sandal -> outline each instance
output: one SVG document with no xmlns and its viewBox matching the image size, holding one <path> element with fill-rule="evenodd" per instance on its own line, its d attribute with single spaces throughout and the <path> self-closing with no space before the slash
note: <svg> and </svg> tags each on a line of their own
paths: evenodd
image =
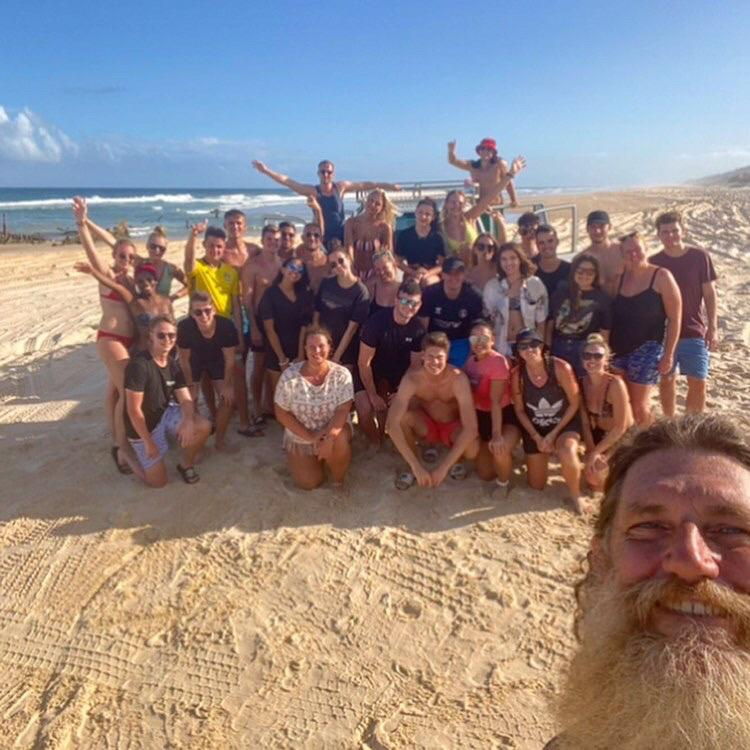
<svg viewBox="0 0 750 750">
<path fill-rule="evenodd" d="M 124 475 L 129 475 L 133 473 L 132 467 L 128 463 L 122 464 L 118 461 L 119 451 L 120 450 L 118 446 L 112 446 L 111 450 L 111 454 L 117 468 L 120 473 Z"/>
<path fill-rule="evenodd" d="M 455 463 L 451 468 L 449 472 L 449 476 L 454 480 L 464 480 L 467 476 L 468 472 L 464 464 L 460 463 Z"/>
<path fill-rule="evenodd" d="M 188 467 L 184 467 L 179 464 L 176 467 L 185 483 L 189 484 L 193 484 L 199 481 L 200 477 L 192 466 Z"/>
<path fill-rule="evenodd" d="M 407 490 L 411 487 L 416 483 L 416 478 L 412 472 L 408 471 L 403 471 L 396 476 L 395 483 L 396 488 L 400 490 Z"/>
<path fill-rule="evenodd" d="M 438 452 L 436 448 L 432 447 L 428 447 L 423 449 L 422 454 L 422 459 L 424 463 L 428 464 L 432 464 L 436 462 L 438 458 Z"/>
<path fill-rule="evenodd" d="M 258 424 L 252 424 L 247 427 L 242 429 L 238 429 L 237 433 L 245 437 L 251 438 L 256 437 L 264 436 L 264 425 Z"/>
<path fill-rule="evenodd" d="M 265 416 L 256 416 L 249 419 L 249 425 L 252 427 L 264 427 L 266 424 L 266 420 Z"/>
</svg>

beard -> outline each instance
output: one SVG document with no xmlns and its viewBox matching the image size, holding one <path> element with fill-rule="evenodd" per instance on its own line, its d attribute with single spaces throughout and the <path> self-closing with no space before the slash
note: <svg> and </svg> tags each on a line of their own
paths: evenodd
<svg viewBox="0 0 750 750">
<path fill-rule="evenodd" d="M 588 585 L 580 627 L 582 646 L 574 658 L 558 706 L 558 721 L 563 730 L 557 747 L 573 750 L 699 750 L 727 747 L 750 748 L 750 598 L 706 580 L 692 587 L 672 581 L 645 582 L 623 592 L 611 578 Z M 674 638 L 656 634 L 650 624 L 656 602 L 678 601 L 685 597 L 723 610 L 733 630 L 688 623 Z"/>
</svg>

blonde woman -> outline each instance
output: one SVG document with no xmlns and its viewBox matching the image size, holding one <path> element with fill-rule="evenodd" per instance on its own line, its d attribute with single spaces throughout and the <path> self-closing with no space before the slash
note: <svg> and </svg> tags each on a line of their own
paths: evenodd
<svg viewBox="0 0 750 750">
<path fill-rule="evenodd" d="M 363 279 L 367 277 L 372 270 L 372 255 L 382 249 L 389 249 L 393 247 L 393 227 L 396 214 L 396 210 L 384 191 L 378 188 L 368 193 L 363 211 L 356 216 L 348 219 L 344 226 L 344 244 L 353 256 L 354 260 L 354 271 Z"/>
</svg>

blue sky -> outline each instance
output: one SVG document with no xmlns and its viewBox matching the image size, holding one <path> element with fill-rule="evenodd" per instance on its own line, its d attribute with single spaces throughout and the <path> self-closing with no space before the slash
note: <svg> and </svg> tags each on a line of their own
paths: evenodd
<svg viewBox="0 0 750 750">
<path fill-rule="evenodd" d="M 689 0 L 665 2 L 540 2 L 533 12 L 530 3 L 382 2 L 269 3 L 227 2 L 34 2 L 3 2 L 4 39 L 0 53 L 0 186 L 262 187 L 271 183 L 248 167 L 254 157 L 303 181 L 313 181 L 319 158 L 335 160 L 340 178 L 401 180 L 459 177 L 446 161 L 446 141 L 456 138 L 459 156 L 469 157 L 482 136 L 495 136 L 504 155 L 526 154 L 530 167 L 518 184 L 530 186 L 620 186 L 677 182 L 750 164 L 750 2 L 731 0 L 714 4 Z"/>
</svg>

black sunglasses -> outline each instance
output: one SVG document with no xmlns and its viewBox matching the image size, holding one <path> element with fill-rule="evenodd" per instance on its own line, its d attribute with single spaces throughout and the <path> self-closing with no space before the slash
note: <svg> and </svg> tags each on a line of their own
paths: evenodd
<svg viewBox="0 0 750 750">
<path fill-rule="evenodd" d="M 329 264 L 329 265 L 332 271 L 333 270 L 338 266 L 344 266 L 345 262 L 344 258 L 340 257 L 339 258 Z"/>
<path fill-rule="evenodd" d="M 582 352 L 582 360 L 588 360 L 599 361 L 604 359 L 604 353 L 600 352 Z"/>
<path fill-rule="evenodd" d="M 192 315 L 195 317 L 210 317 L 214 309 L 210 307 L 206 307 L 204 308 L 197 308 L 192 311 Z"/>
<path fill-rule="evenodd" d="M 524 342 L 517 344 L 518 351 L 522 351 L 540 348 L 542 346 L 541 342 L 535 341 L 530 341 L 528 342 Z"/>
<path fill-rule="evenodd" d="M 156 337 L 160 340 L 169 340 L 171 341 L 176 339 L 176 332 L 157 332 Z"/>
<path fill-rule="evenodd" d="M 158 253 L 162 254 L 167 251 L 167 246 L 163 246 L 156 244 L 153 243 L 148 245 L 149 249 L 155 252 L 160 252 Z"/>
</svg>

